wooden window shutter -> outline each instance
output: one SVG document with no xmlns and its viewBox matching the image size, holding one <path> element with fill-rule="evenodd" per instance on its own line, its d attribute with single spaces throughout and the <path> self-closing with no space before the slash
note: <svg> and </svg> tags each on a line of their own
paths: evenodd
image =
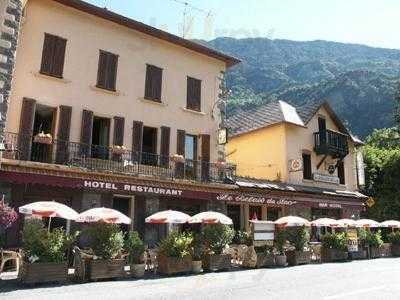
<svg viewBox="0 0 400 300">
<path fill-rule="evenodd" d="M 56 39 L 54 52 L 53 61 L 52 71 L 52 75 L 59 77 L 62 77 L 63 75 L 64 63 L 65 59 L 66 41 L 67 40 L 57 37 Z"/>
<path fill-rule="evenodd" d="M 145 94 L 145 99 L 147 99 L 161 102 L 162 78 L 162 69 L 152 65 L 147 65 L 146 70 Z"/>
<path fill-rule="evenodd" d="M 81 133 L 81 154 L 83 155 L 90 156 L 91 150 L 92 137 L 93 125 L 93 111 L 83 110 L 82 116 Z"/>
<path fill-rule="evenodd" d="M 180 155 L 185 155 L 185 148 L 186 132 L 183 130 L 177 130 L 177 154 Z M 176 163 L 175 168 L 175 176 L 178 178 L 182 178 L 184 177 L 185 169 L 185 164 L 183 163 Z"/>
<path fill-rule="evenodd" d="M 33 127 L 34 123 L 34 119 L 36 107 L 36 102 L 34 99 L 24 98 L 22 104 L 21 114 L 20 121 L 20 125 L 18 143 L 18 147 L 20 154 L 20 160 L 29 160 L 30 158 L 32 142 Z"/>
<path fill-rule="evenodd" d="M 116 89 L 116 83 L 118 63 L 118 56 L 114 54 L 101 50 L 100 49 L 99 58 L 98 70 L 97 79 L 97 87 L 113 91 L 117 90 Z"/>
<path fill-rule="evenodd" d="M 45 35 L 42 54 L 42 59 L 40 72 L 47 75 L 63 78 L 63 72 L 65 57 L 66 44 L 67 40 L 47 33 Z"/>
<path fill-rule="evenodd" d="M 41 73 L 50 75 L 51 74 L 52 66 L 53 55 L 55 47 L 55 36 L 45 33 L 43 48 L 42 53 L 41 69 L 40 70 Z"/>
<path fill-rule="evenodd" d="M 106 77 L 107 73 L 107 56 L 105 52 L 101 51 L 100 50 L 98 67 L 97 82 L 97 87 L 102 88 L 106 88 L 106 84 L 107 80 Z"/>
<path fill-rule="evenodd" d="M 141 154 L 142 150 L 143 130 L 143 122 L 139 121 L 133 121 L 132 134 L 132 156 L 133 154 L 132 160 L 136 161 L 140 161 Z"/>
<path fill-rule="evenodd" d="M 344 163 L 345 162 L 341 161 L 338 163 L 337 170 L 339 179 L 339 183 L 341 184 L 345 184 L 345 172 Z"/>
<path fill-rule="evenodd" d="M 124 133 L 124 127 L 125 119 L 122 117 L 116 117 L 118 116 L 114 117 L 114 125 L 113 144 L 116 145 L 121 146 L 123 145 Z"/>
<path fill-rule="evenodd" d="M 169 162 L 170 148 L 170 128 L 165 126 L 162 126 L 161 129 L 161 141 L 160 152 L 161 160 L 160 158 L 161 164 L 161 166 L 164 167 L 168 166 Z"/>
<path fill-rule="evenodd" d="M 72 111 L 72 107 L 63 105 L 59 107 L 59 114 L 58 125 L 56 151 L 56 163 L 62 164 L 68 161 L 68 149 L 70 134 L 71 121 Z"/>
<path fill-rule="evenodd" d="M 187 108 L 193 110 L 200 111 L 201 109 L 201 80 L 196 79 L 191 77 L 187 77 Z"/>
<path fill-rule="evenodd" d="M 201 137 L 201 162 L 202 166 L 201 170 L 202 178 L 203 181 L 207 181 L 209 180 L 210 166 L 210 152 L 211 148 L 210 141 L 211 143 L 210 135 L 206 134 L 202 134 Z"/>
<path fill-rule="evenodd" d="M 311 180 L 312 178 L 312 172 L 311 159 L 311 155 L 309 154 L 304 153 L 302 154 L 303 164 L 303 178 Z"/>
</svg>

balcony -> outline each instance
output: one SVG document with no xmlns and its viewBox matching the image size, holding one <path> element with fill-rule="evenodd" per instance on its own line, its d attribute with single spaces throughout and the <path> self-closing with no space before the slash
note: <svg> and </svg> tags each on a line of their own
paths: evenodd
<svg viewBox="0 0 400 300">
<path fill-rule="evenodd" d="M 348 136 L 339 132 L 334 131 L 330 130 L 318 132 L 314 132 L 314 143 L 315 147 L 314 148 L 315 152 L 319 155 L 329 155 L 335 158 L 343 158 L 349 153 L 348 146 Z"/>
<path fill-rule="evenodd" d="M 236 170 L 236 166 L 229 164 L 212 163 L 196 160 L 175 161 L 169 157 L 161 156 L 156 154 L 139 152 L 125 150 L 121 153 L 110 147 L 101 146 L 55 140 L 50 144 L 34 143 L 32 136 L 23 136 L 19 134 L 5 133 L 5 150 L 3 154 L 4 158 L 45 163 L 79 168 L 86 171 L 121 174 L 126 175 L 172 180 L 178 179 L 196 182 L 226 183 L 235 178 Z"/>
</svg>

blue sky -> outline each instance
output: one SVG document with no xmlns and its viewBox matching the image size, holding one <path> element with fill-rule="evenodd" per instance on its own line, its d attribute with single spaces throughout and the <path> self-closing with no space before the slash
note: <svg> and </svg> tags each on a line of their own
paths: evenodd
<svg viewBox="0 0 400 300">
<path fill-rule="evenodd" d="M 187 0 L 194 7 L 202 10 L 188 9 L 185 29 L 187 38 L 200 38 L 209 40 L 219 36 L 229 36 L 238 38 L 249 37 L 264 37 L 297 40 L 312 40 L 321 39 L 333 41 L 365 44 L 370 46 L 400 49 L 400 0 L 394 0 Z M 184 5 L 179 3 L 185 0 L 85 0 L 102 7 L 106 4 L 109 9 L 147 24 L 163 29 L 175 34 L 182 35 Z"/>
</svg>

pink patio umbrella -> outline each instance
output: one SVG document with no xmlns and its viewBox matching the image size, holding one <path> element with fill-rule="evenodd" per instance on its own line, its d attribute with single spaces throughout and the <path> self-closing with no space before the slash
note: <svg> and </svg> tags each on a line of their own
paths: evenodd
<svg viewBox="0 0 400 300">
<path fill-rule="evenodd" d="M 400 222 L 395 220 L 388 220 L 386 221 L 385 221 L 381 223 L 380 224 L 381 227 L 390 228 L 400 228 Z"/>
<path fill-rule="evenodd" d="M 131 224 L 131 219 L 127 216 L 116 210 L 108 208 L 100 207 L 102 208 L 93 208 L 83 212 L 76 218 L 76 222 L 87 223 L 101 222 L 115 224 Z"/>
<path fill-rule="evenodd" d="M 376 221 L 369 219 L 359 219 L 361 220 L 357 220 L 356 223 L 362 227 L 375 228 L 380 227 L 380 224 Z"/>
<path fill-rule="evenodd" d="M 217 223 L 228 225 L 232 225 L 233 223 L 232 219 L 221 213 L 213 211 L 206 211 L 208 212 L 204 212 L 194 215 L 190 221 L 190 223 L 214 224 L 219 224 Z"/>
<path fill-rule="evenodd" d="M 157 224 L 183 224 L 189 222 L 192 218 L 187 214 L 177 211 L 171 210 L 168 210 L 164 211 L 158 212 L 146 218 L 145 221 L 146 223 Z"/>
<path fill-rule="evenodd" d="M 337 220 L 329 218 L 319 218 L 321 219 L 317 219 L 311 222 L 311 226 L 320 227 L 346 227 L 342 225 L 337 221 Z"/>
<path fill-rule="evenodd" d="M 338 220 L 338 222 L 340 227 L 362 227 L 361 225 L 357 223 L 358 222 L 352 219 L 342 219 Z"/>
<path fill-rule="evenodd" d="M 38 201 L 40 202 L 35 202 L 19 207 L 19 212 L 23 214 L 43 217 L 47 217 L 52 218 L 57 217 L 69 220 L 75 220 L 78 216 L 77 212 L 71 208 L 63 204 L 53 201 Z"/>
<path fill-rule="evenodd" d="M 306 226 L 310 226 L 311 224 L 309 221 L 303 218 L 296 216 L 284 216 L 286 217 L 282 217 L 275 221 L 275 224 L 282 227 L 289 227 Z"/>
</svg>

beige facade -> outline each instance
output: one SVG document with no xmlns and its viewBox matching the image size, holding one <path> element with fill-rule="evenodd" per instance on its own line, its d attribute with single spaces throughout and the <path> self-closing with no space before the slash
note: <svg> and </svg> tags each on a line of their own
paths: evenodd
<svg viewBox="0 0 400 300">
<path fill-rule="evenodd" d="M 188 135 L 210 134 L 211 138 L 210 161 L 217 160 L 217 132 L 220 119 L 219 114 L 212 109 L 218 98 L 220 72 L 225 70 L 225 62 L 142 33 L 49 0 L 32 0 L 27 3 L 25 20 L 22 26 L 18 57 L 6 131 L 15 133 L 19 132 L 22 101 L 24 97 L 35 99 L 37 104 L 57 108 L 61 105 L 72 106 L 70 141 L 79 142 L 81 134 L 82 110 L 92 110 L 95 116 L 111 119 L 110 136 L 113 131 L 113 116 L 125 117 L 124 145 L 130 150 L 132 143 L 131 125 L 133 121 L 143 121 L 145 126 L 158 128 L 165 126 L 171 127 L 170 154 L 176 153 L 177 129 L 184 129 Z M 67 39 L 63 79 L 49 77 L 39 73 L 45 33 L 49 33 Z M 105 50 L 118 55 L 118 68 L 115 93 L 95 88 L 99 55 L 99 50 Z M 161 103 L 144 100 L 146 64 L 150 64 L 163 68 L 162 95 Z M 202 80 L 201 95 L 201 112 L 186 110 L 186 81 L 187 75 Z M 58 121 L 52 133 L 57 133 Z"/>
</svg>

